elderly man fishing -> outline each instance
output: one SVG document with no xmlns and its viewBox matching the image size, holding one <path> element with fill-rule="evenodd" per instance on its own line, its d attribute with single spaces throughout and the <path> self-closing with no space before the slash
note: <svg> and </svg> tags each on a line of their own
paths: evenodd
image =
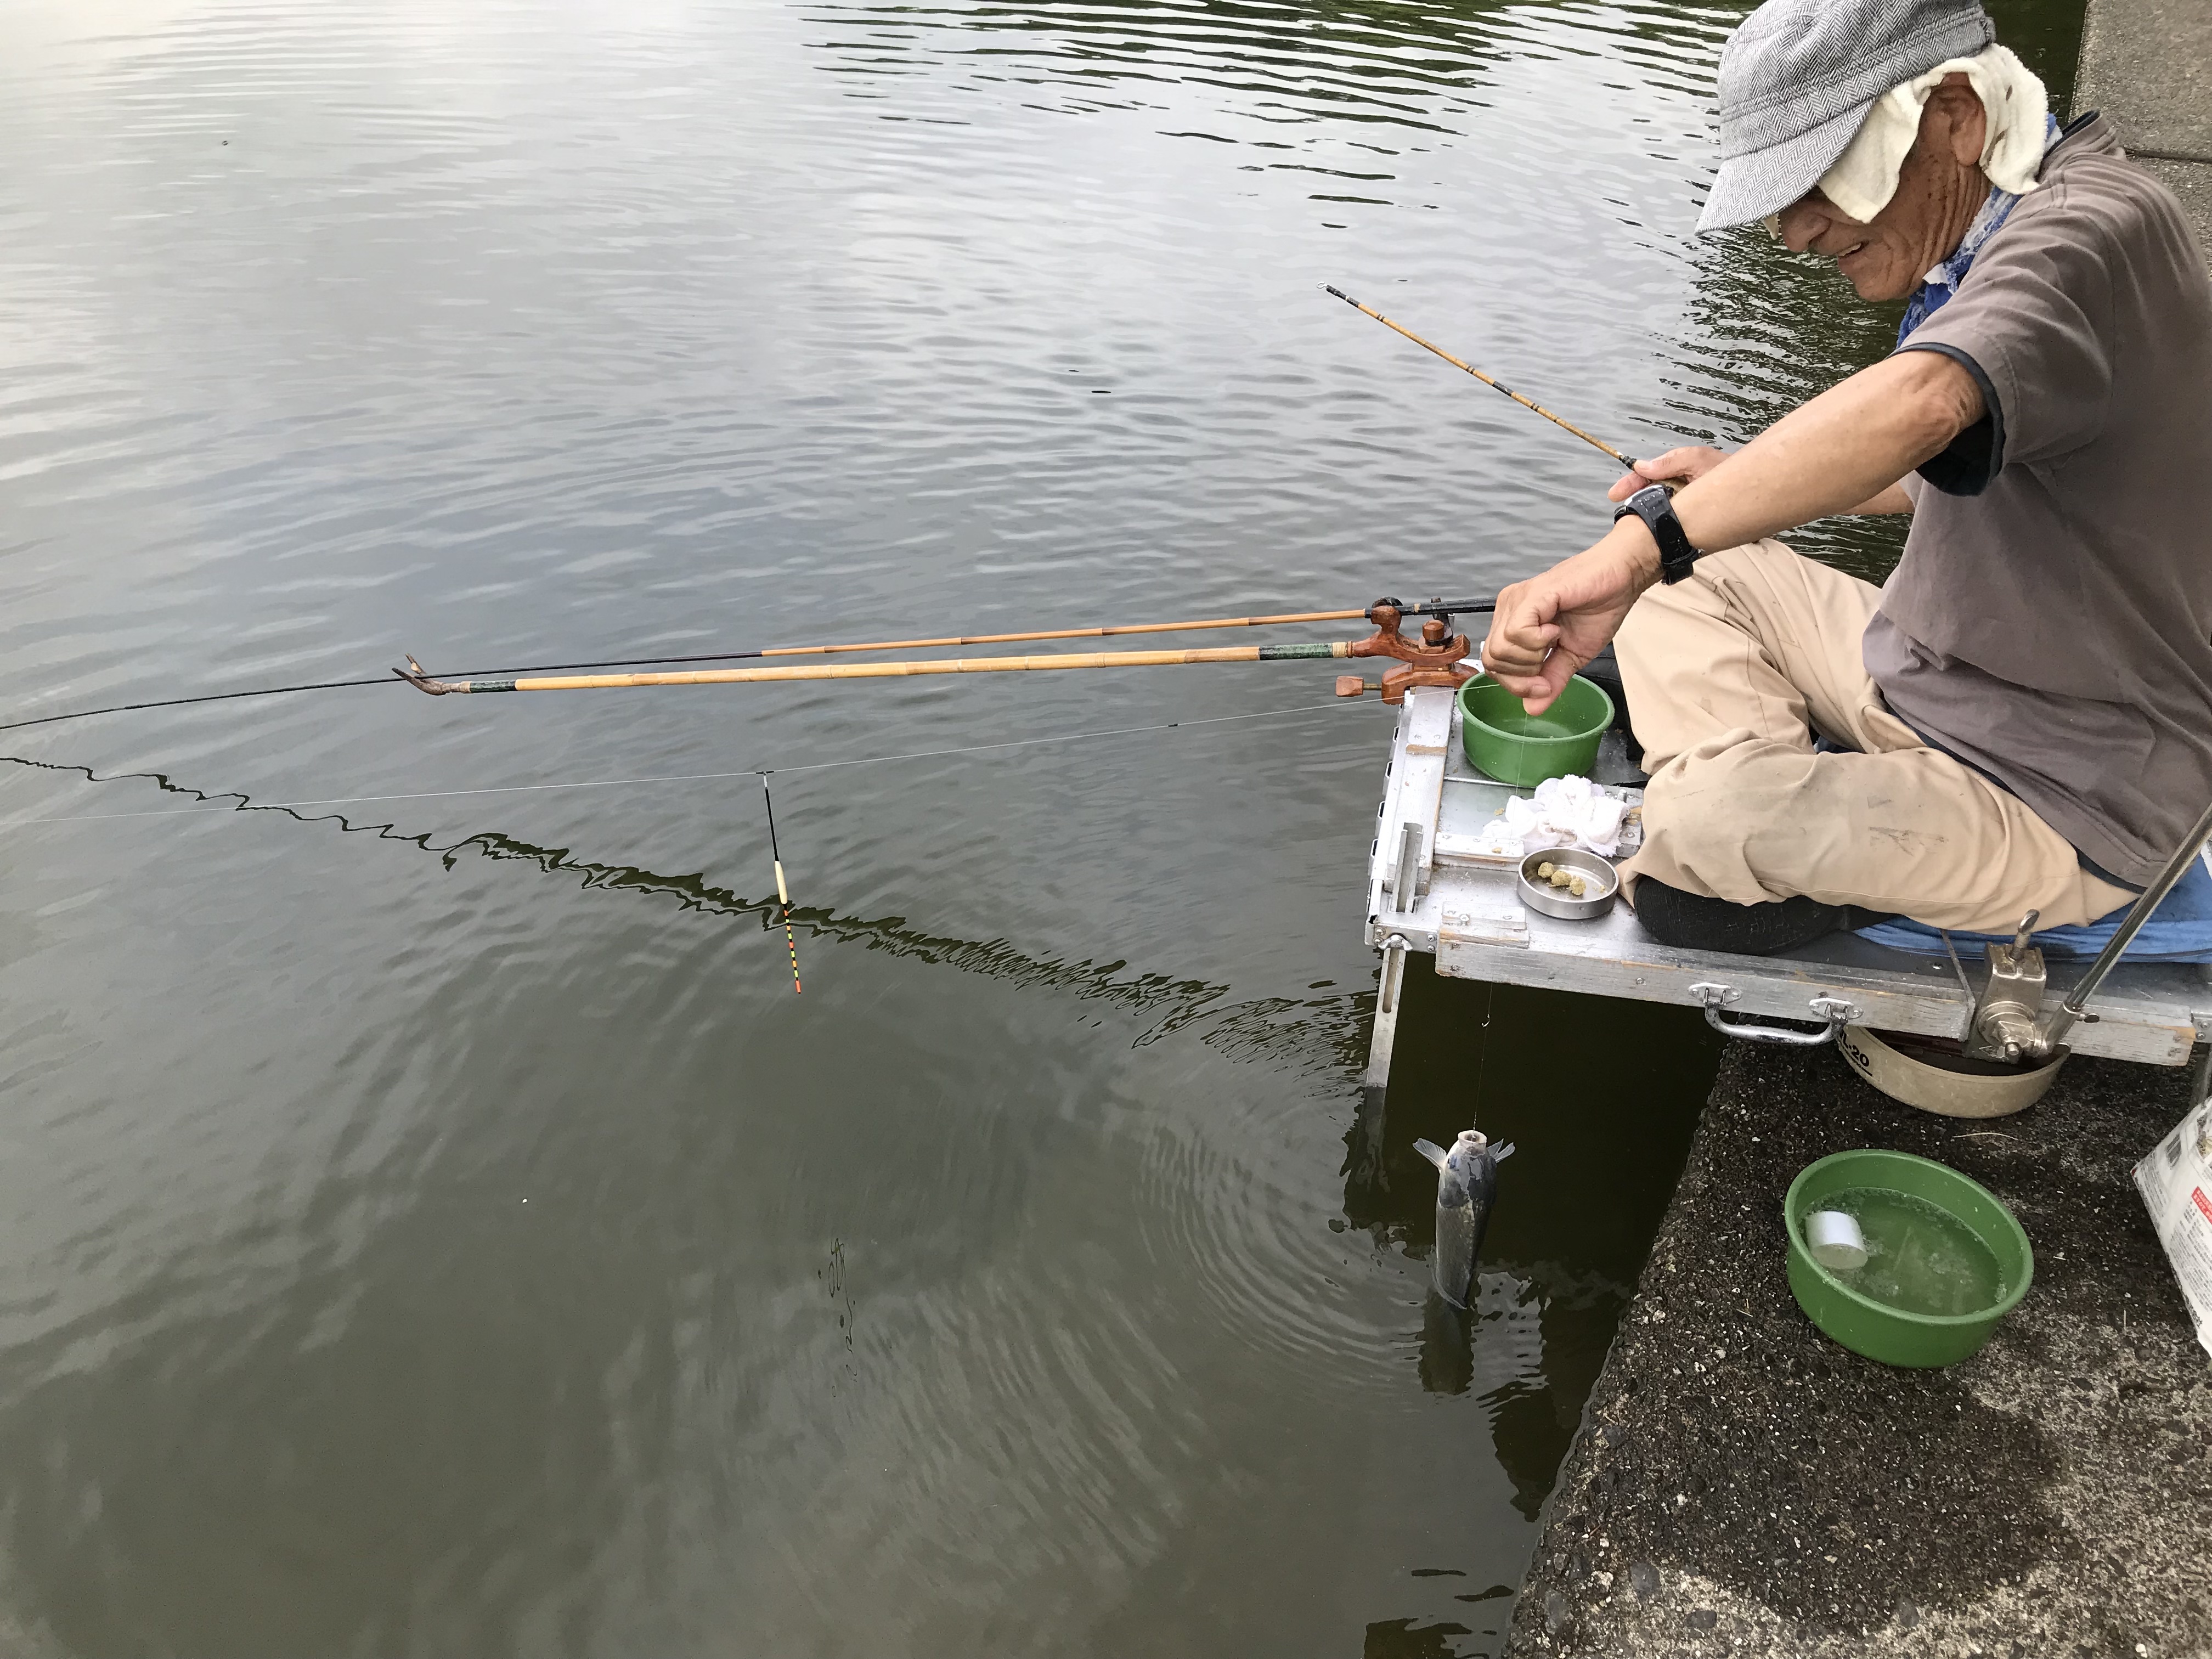
<svg viewBox="0 0 2212 1659">
<path fill-rule="evenodd" d="M 2168 858 L 2212 793 L 2212 287 L 2179 206 L 2091 113 L 2059 130 L 2039 82 L 2002 46 L 1974 0 L 1767 0 L 1729 41 L 1718 72 L 1723 160 L 1699 231 L 1766 222 L 1792 251 L 1832 258 L 1863 301 L 1909 299 L 1896 352 L 1794 410 L 1734 454 L 1682 448 L 1643 463 L 1612 492 L 1624 504 L 1603 540 L 1501 595 L 1483 659 L 1534 711 L 1615 635 L 1630 714 L 1650 771 L 1644 848 L 1625 869 L 1640 921 L 1665 943 L 1765 952 L 1893 913 L 1936 927 L 1999 933 L 2035 910 L 2044 926 L 2088 924 L 2124 905 Z M 1904 559 L 1881 590 L 1790 552 L 1775 535 L 1828 514 L 1912 513 Z M 1672 499 L 1652 481 L 1689 478 Z"/>
</svg>

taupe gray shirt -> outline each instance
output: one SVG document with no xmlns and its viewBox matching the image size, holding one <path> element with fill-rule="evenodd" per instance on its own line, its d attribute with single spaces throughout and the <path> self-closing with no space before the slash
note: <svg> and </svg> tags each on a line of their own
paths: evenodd
<svg viewBox="0 0 2212 1659">
<path fill-rule="evenodd" d="M 1980 251 L 1954 296 L 1899 348 L 1939 351 L 1966 365 L 1981 385 L 1989 416 L 1924 467 L 1907 546 L 1863 641 L 1864 665 L 1893 711 L 1925 738 L 2008 787 L 2100 869 L 2136 885 L 2151 879 L 2212 798 L 2212 283 L 2178 202 L 2154 179 L 2127 161 L 2106 124 L 2080 121 L 2046 156 L 2039 187 L 2024 197 Z"/>
</svg>

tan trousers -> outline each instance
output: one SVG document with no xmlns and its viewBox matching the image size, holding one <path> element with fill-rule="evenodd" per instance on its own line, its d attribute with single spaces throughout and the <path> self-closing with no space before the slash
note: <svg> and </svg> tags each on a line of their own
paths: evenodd
<svg viewBox="0 0 2212 1659">
<path fill-rule="evenodd" d="M 2085 924 L 2131 901 L 2133 895 L 2082 870 L 2074 848 L 2013 795 L 1919 738 L 1887 708 L 1862 663 L 1862 636 L 1879 603 L 1879 590 L 1768 540 L 1704 556 L 1684 582 L 1652 588 L 1632 607 L 1616 642 L 1634 730 L 1645 748 L 1644 845 L 1623 868 L 1632 903 L 1634 879 L 1646 875 L 1686 891 L 1747 904 L 1798 896 L 1905 915 L 1930 926 L 1981 932 L 2009 931 L 2032 908 L 2043 927 Z M 1815 731 L 1861 752 L 1815 755 Z"/>
</svg>

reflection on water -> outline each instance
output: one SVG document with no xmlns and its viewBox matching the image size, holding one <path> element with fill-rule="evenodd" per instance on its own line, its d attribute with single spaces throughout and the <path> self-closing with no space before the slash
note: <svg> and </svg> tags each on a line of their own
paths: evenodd
<svg viewBox="0 0 2212 1659">
<path fill-rule="evenodd" d="M 1388 719 L 1291 663 L 1114 675 L 482 699 L 345 693 L 123 714 L 13 733 L 0 796 L 0 1646 L 26 1652 L 1496 1653 L 1541 1504 L 1670 1184 L 1712 1056 L 1693 1020 L 1412 975 L 1387 1146 L 1347 1170 L 1374 969 L 1355 914 Z M 1695 244 L 1713 55 L 1742 6 L 665 3 L 582 9 L 283 0 L 35 0 L 0 15 L 0 714 L 11 718 L 434 662 L 526 662 L 1352 605 L 1386 592 L 1494 586 L 1601 532 L 1608 471 L 1584 449 L 1318 294 L 1335 281 L 1626 448 L 1744 434 L 1881 349 L 1886 325 L 1753 236 Z M 1425 1307 L 1433 1176 L 1407 1148 L 1475 1122 L 1513 1140 L 1470 1316 Z M 791 994 L 753 769 L 771 767 L 808 988 Z M 2007 34 L 2058 54 L 2068 8 L 2014 3 Z M 695 785 L 462 798 L 444 792 L 680 775 Z M 1880 529 L 1812 539 L 1867 569 L 1893 544 Z"/>
<path fill-rule="evenodd" d="M 748 898 L 696 872 L 676 876 L 577 857 L 570 849 L 537 846 L 498 830 L 477 830 L 456 841 L 435 842 L 428 832 L 406 832 L 390 820 L 355 821 L 343 812 L 258 802 L 240 792 L 207 792 L 158 773 L 100 774 L 87 767 L 0 755 L 0 764 L 76 775 L 94 784 L 135 780 L 152 783 L 166 795 L 240 812 L 276 813 L 300 823 L 410 844 L 436 858 L 449 872 L 465 856 L 529 861 L 548 875 L 575 878 L 585 890 L 608 890 L 672 900 L 688 911 L 753 921 L 764 931 L 781 928 L 786 919 L 808 934 L 1030 987 L 1066 992 L 1156 1019 L 1135 1042 L 1140 1047 L 1203 1021 L 1202 1040 L 1232 1048 L 1259 1049 L 1293 1020 L 1304 1036 L 1318 1036 L 1340 1066 L 1363 1036 L 1358 999 L 1349 994 L 1324 998 L 1269 999 L 1218 1006 L 1230 987 L 1156 975 L 1122 976 L 1126 963 L 1040 960 L 1005 942 L 933 937 L 907 926 L 902 916 L 869 921 L 840 915 L 830 908 L 784 903 L 777 897 Z"/>
<path fill-rule="evenodd" d="M 1456 1395 L 1474 1387 L 1492 1324 L 1515 1309 L 1536 1309 L 1544 1362 L 1540 1369 L 1484 1383 L 1498 1456 L 1515 1486 L 1515 1505 L 1534 1519 L 1566 1447 L 1686 1153 L 1690 1133 L 1713 1076 L 1720 1041 L 1691 1010 L 1596 1002 L 1555 993 L 1470 984 L 1416 970 L 1408 972 L 1389 1097 L 1388 1144 L 1380 1160 L 1364 1158 L 1362 1127 L 1347 1131 L 1346 1213 L 1352 1224 L 1424 1253 L 1432 1233 L 1436 1173 L 1410 1143 L 1474 1125 L 1517 1150 L 1499 1169 L 1499 1195 L 1478 1269 L 1483 1296 L 1468 1315 L 1431 1296 L 1425 1311 L 1419 1376 L 1431 1392 Z M 1578 1135 L 1562 1136 L 1554 1127 L 1561 1099 L 1575 1100 Z"/>
</svg>

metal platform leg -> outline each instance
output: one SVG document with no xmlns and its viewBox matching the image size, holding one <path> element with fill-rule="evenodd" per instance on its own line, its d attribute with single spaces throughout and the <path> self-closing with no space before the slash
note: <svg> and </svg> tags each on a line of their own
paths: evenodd
<svg viewBox="0 0 2212 1659">
<path fill-rule="evenodd" d="M 1407 959 L 1410 952 L 1407 942 L 1401 935 L 1393 934 L 1384 942 L 1375 1018 L 1364 1084 L 1367 1095 L 1378 1103 L 1387 1088 Z"/>
<path fill-rule="evenodd" d="M 1407 960 L 1410 952 L 1407 940 L 1393 933 L 1385 943 L 1367 1066 L 1363 1079 L 1362 1102 L 1351 1139 L 1346 1170 L 1348 1208 L 1361 1212 L 1377 1203 L 1388 1187 L 1387 1166 L 1383 1157 L 1387 1090 Z"/>
</svg>

